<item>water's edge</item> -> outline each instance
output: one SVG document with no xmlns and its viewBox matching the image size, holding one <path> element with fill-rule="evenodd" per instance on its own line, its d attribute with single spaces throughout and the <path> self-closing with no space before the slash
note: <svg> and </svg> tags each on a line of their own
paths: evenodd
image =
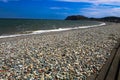
<svg viewBox="0 0 120 80">
<path fill-rule="evenodd" d="M 32 31 L 28 33 L 22 34 L 18 34 L 8 35 L 0 36 L 0 38 L 8 38 L 12 37 L 25 36 L 29 35 L 38 34 L 50 32 L 53 32 L 64 31 L 76 29 L 85 28 L 97 27 L 106 25 L 106 23 L 101 22 L 101 23 L 97 25 L 85 26 L 80 26 L 72 28 L 62 28 L 56 29 L 46 30 L 42 30 Z"/>
</svg>

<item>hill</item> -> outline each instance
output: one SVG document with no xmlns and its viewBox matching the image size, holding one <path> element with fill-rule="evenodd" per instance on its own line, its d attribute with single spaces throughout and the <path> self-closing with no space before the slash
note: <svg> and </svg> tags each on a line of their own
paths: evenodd
<svg viewBox="0 0 120 80">
<path fill-rule="evenodd" d="M 67 20 L 95 20 L 99 21 L 112 22 L 120 23 L 120 17 L 111 16 L 100 18 L 89 18 L 85 16 L 79 15 L 70 15 L 72 16 L 68 16 L 64 19 Z"/>
</svg>

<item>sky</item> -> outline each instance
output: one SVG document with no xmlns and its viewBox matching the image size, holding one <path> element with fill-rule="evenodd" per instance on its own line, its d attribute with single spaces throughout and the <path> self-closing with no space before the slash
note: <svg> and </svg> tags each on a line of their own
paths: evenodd
<svg viewBox="0 0 120 80">
<path fill-rule="evenodd" d="M 67 16 L 72 15 L 83 15 L 89 17 L 93 17 L 98 18 L 108 16 L 116 16 L 120 17 L 120 0 L 0 0 L 0 18 L 26 18 L 43 19 L 65 19 Z"/>
</svg>

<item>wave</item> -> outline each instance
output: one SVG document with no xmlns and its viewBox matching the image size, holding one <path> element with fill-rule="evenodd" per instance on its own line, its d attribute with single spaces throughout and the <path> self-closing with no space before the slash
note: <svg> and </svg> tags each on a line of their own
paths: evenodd
<svg viewBox="0 0 120 80">
<path fill-rule="evenodd" d="M 82 26 L 71 28 L 62 28 L 56 29 L 46 30 L 42 30 L 32 31 L 31 33 L 25 34 L 18 34 L 10 35 L 6 35 L 0 36 L 0 38 L 8 38 L 21 36 L 25 36 L 29 35 L 38 34 L 50 32 L 53 32 L 64 31 L 76 29 L 85 28 L 97 27 L 106 25 L 106 23 L 100 23 L 99 25 L 95 25 L 87 26 Z"/>
</svg>

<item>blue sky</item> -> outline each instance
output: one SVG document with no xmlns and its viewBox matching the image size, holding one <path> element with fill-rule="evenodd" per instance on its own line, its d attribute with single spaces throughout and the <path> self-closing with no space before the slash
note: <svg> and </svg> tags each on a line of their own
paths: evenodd
<svg viewBox="0 0 120 80">
<path fill-rule="evenodd" d="M 119 16 L 120 18 L 120 0 L 0 0 L 0 18 L 30 18 L 47 19 L 63 19 L 67 16 L 72 15 L 83 15 L 89 17 L 97 17 L 114 16 Z"/>
</svg>

